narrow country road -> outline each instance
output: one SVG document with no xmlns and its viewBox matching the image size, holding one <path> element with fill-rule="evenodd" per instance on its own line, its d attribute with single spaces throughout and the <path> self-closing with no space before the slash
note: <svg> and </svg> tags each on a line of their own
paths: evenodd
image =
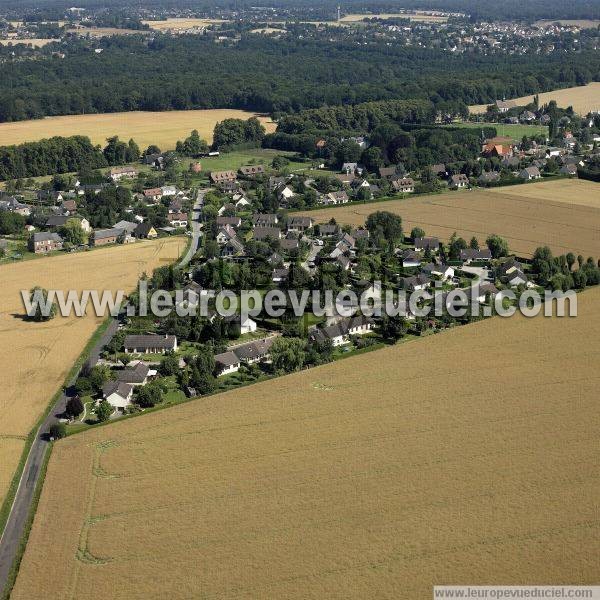
<svg viewBox="0 0 600 600">
<path fill-rule="evenodd" d="M 32 502 L 45 456 L 48 450 L 49 442 L 48 434 L 51 427 L 65 411 L 68 396 L 63 392 L 50 411 L 38 430 L 30 450 L 4 531 L 0 539 L 0 593 L 5 590 L 11 568 L 17 556 L 21 540 L 24 534 L 26 522 L 30 513 Z M 110 342 L 118 330 L 118 323 L 117 319 L 112 319 L 104 333 L 90 351 L 87 362 L 89 366 L 95 365 L 98 360 L 103 346 Z M 79 371 L 69 383 L 69 386 L 74 384 L 79 374 Z"/>
<path fill-rule="evenodd" d="M 184 256 L 183 256 L 178 264 L 179 267 L 185 267 L 191 260 L 198 248 L 200 238 L 202 234 L 201 229 L 201 210 L 203 205 L 204 195 L 211 189 L 209 188 L 198 191 L 197 198 L 192 211 L 192 239 L 188 250 Z"/>
</svg>

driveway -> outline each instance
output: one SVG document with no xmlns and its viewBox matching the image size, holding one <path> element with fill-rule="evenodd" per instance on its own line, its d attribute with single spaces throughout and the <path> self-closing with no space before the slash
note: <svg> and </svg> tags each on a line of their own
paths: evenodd
<svg viewBox="0 0 600 600">
<path fill-rule="evenodd" d="M 201 212 L 204 200 L 204 196 L 211 188 L 207 188 L 198 191 L 197 198 L 192 210 L 192 237 L 190 245 L 187 252 L 181 259 L 178 266 L 183 268 L 188 265 L 198 248 L 200 238 L 202 234 L 201 227 Z"/>
</svg>

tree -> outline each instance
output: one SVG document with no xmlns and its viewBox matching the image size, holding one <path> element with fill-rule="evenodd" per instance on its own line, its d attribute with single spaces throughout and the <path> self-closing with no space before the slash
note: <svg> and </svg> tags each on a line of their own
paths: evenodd
<svg viewBox="0 0 600 600">
<path fill-rule="evenodd" d="M 108 421 L 113 412 L 113 408 L 108 401 L 102 400 L 99 404 L 96 410 L 97 419 L 100 423 Z"/>
<path fill-rule="evenodd" d="M 283 169 L 288 166 L 290 161 L 287 157 L 279 155 L 278 155 L 273 158 L 272 163 L 272 167 L 277 170 L 279 170 Z"/>
<path fill-rule="evenodd" d="M 86 239 L 86 235 L 81 225 L 80 221 L 76 218 L 68 219 L 64 226 L 60 228 L 59 232 L 64 241 L 68 242 L 74 245 L 80 245 L 84 243 Z"/>
<path fill-rule="evenodd" d="M 508 242 L 501 237 L 495 234 L 491 234 L 486 240 L 486 244 L 491 253 L 493 258 L 499 258 L 505 256 L 507 256 L 509 251 Z"/>
<path fill-rule="evenodd" d="M 146 385 L 137 387 L 135 391 L 134 402 L 142 408 L 151 408 L 162 401 L 163 395 L 162 386 L 156 381 L 152 381 Z"/>
<path fill-rule="evenodd" d="M 479 243 L 476 237 L 474 236 L 473 236 L 470 241 L 469 244 L 469 248 L 475 250 L 479 250 Z"/>
<path fill-rule="evenodd" d="M 173 354 L 167 354 L 162 359 L 158 369 L 160 374 L 164 376 L 176 375 L 179 371 L 179 361 L 177 357 Z"/>
<path fill-rule="evenodd" d="M 89 378 L 90 383 L 94 390 L 99 392 L 107 381 L 111 380 L 113 378 L 113 374 L 110 368 L 106 365 L 97 365 L 92 368 L 90 373 Z"/>
<path fill-rule="evenodd" d="M 306 357 L 305 344 L 303 339 L 291 337 L 279 337 L 274 340 L 270 350 L 271 358 L 274 369 L 279 372 L 288 372 L 297 371 L 301 369 L 305 362 Z"/>
<path fill-rule="evenodd" d="M 390 244 L 395 245 L 402 241 L 403 236 L 402 229 L 402 222 L 401 217 L 387 211 L 378 211 L 369 215 L 366 222 L 366 226 L 372 236 L 376 237 L 381 234 Z"/>
<path fill-rule="evenodd" d="M 199 349 L 198 353 L 190 362 L 189 382 L 191 387 L 194 387 L 199 394 L 207 394 L 213 391 L 216 385 L 216 379 L 214 375 L 215 369 L 214 351 L 208 346 L 204 346 Z"/>
<path fill-rule="evenodd" d="M 187 138 L 182 142 L 177 142 L 176 148 L 177 152 L 190 156 L 195 157 L 208 151 L 208 143 L 203 139 L 201 139 L 197 130 L 193 130 L 188 138 Z"/>
<path fill-rule="evenodd" d="M 341 142 L 340 142 L 335 150 L 334 155 L 335 164 L 340 167 L 345 163 L 354 163 L 358 162 L 361 156 L 361 148 L 357 143 L 351 140 L 346 140 Z"/>
<path fill-rule="evenodd" d="M 57 306 L 55 302 L 50 303 L 48 295 L 48 291 L 36 285 L 30 292 L 30 299 L 31 309 L 28 313 L 28 317 L 35 321 L 40 322 L 51 320 L 56 316 Z"/>
<path fill-rule="evenodd" d="M 380 148 L 376 146 L 371 146 L 371 147 L 363 151 L 361 158 L 362 163 L 369 173 L 373 173 L 377 172 L 379 168 L 383 163 L 383 159 L 382 152 Z"/>
<path fill-rule="evenodd" d="M 414 227 L 411 231 L 410 235 L 413 240 L 416 238 L 421 238 L 425 237 L 425 232 L 422 228 L 418 227 Z"/>
<path fill-rule="evenodd" d="M 79 396 L 76 396 L 69 399 L 66 405 L 66 409 L 65 411 L 69 418 L 74 418 L 80 415 L 84 410 L 84 406 Z"/>
<path fill-rule="evenodd" d="M 50 437 L 55 440 L 64 439 L 67 435 L 67 431 L 65 423 L 54 423 L 50 428 L 49 433 Z"/>
<path fill-rule="evenodd" d="M 450 239 L 449 244 L 449 257 L 452 259 L 459 259 L 461 251 L 467 249 L 467 243 L 462 237 L 458 237 L 455 231 Z"/>
<path fill-rule="evenodd" d="M 10 235 L 22 232 L 27 220 L 20 214 L 2 210 L 0 213 L 0 234 Z"/>
<path fill-rule="evenodd" d="M 404 336 L 408 330 L 408 326 L 405 318 L 400 315 L 392 316 L 384 315 L 382 319 L 381 331 L 383 336 L 388 339 L 397 340 Z"/>
<path fill-rule="evenodd" d="M 575 263 L 576 259 L 575 255 L 571 252 L 568 252 L 566 256 L 566 260 L 568 265 L 569 271 L 572 271 Z"/>
</svg>

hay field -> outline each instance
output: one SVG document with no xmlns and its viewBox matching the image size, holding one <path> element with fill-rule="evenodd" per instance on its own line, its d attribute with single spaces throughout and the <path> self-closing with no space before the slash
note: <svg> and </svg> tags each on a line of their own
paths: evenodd
<svg viewBox="0 0 600 600">
<path fill-rule="evenodd" d="M 197 129 L 201 137 L 212 143 L 214 128 L 217 122 L 230 118 L 248 119 L 253 116 L 258 116 L 268 132 L 274 132 L 276 125 L 269 118 L 250 112 L 231 109 L 210 109 L 202 110 L 155 112 L 128 112 L 62 116 L 33 120 L 5 123 L 0 123 L 0 145 L 9 145 L 38 140 L 54 136 L 84 135 L 90 137 L 93 143 L 104 145 L 107 138 L 116 135 L 126 141 L 133 137 L 142 150 L 152 144 L 156 144 L 163 150 L 174 149 L 176 142 L 188 136 L 193 129 Z"/>
<path fill-rule="evenodd" d="M 148 25 L 151 29 L 159 31 L 178 30 L 184 30 L 199 27 L 203 27 L 226 22 L 225 20 L 219 19 L 186 18 L 185 18 L 168 18 L 168 19 L 157 21 L 147 20 L 143 20 L 142 23 Z"/>
<path fill-rule="evenodd" d="M 172 238 L 165 241 L 145 242 L 69 255 L 65 255 L 0 266 L 0 361 L 2 377 L 2 391 L 0 398 L 0 503 L 3 498 L 21 453 L 25 438 L 49 403 L 101 320 L 91 314 L 84 318 L 63 318 L 59 316 L 46 323 L 24 322 L 19 316 L 24 313 L 20 293 L 21 289 L 29 289 L 37 285 L 48 288 L 81 290 L 85 289 L 112 290 L 134 288 L 143 270 L 150 273 L 154 268 L 175 260 L 186 244 L 184 238 Z"/>
<path fill-rule="evenodd" d="M 599 288 L 580 295 L 578 319 L 494 319 L 152 414 L 75 436 L 56 444 L 39 507 L 12 599 L 24 600 L 49 594 L 69 599 L 215 598 L 226 599 L 273 598 L 300 599 L 397 598 L 414 600 L 431 597 L 432 584 L 591 583 L 597 581 L 600 546 L 598 503 L 597 433 L 600 422 L 597 363 L 600 358 Z"/>
<path fill-rule="evenodd" d="M 559 107 L 565 108 L 571 105 L 577 114 L 585 115 L 591 111 L 600 111 L 600 82 L 593 82 L 588 85 L 557 90 L 539 94 L 540 105 L 550 102 L 551 100 L 555 100 Z M 488 104 L 480 105 L 469 106 L 469 111 L 473 114 L 485 114 Z M 534 95 L 531 95 L 513 99 L 518 105 L 525 105 L 533 101 Z"/>
<path fill-rule="evenodd" d="M 50 43 L 55 42 L 59 42 L 59 39 L 48 39 L 36 38 L 22 39 L 13 38 L 9 39 L 4 39 L 0 40 L 0 45 L 7 46 L 12 45 L 16 45 L 21 44 L 30 45 L 36 48 L 40 48 Z"/>
<path fill-rule="evenodd" d="M 441 15 L 434 15 L 416 12 L 407 12 L 405 13 L 389 13 L 367 14 L 349 14 L 341 17 L 340 22 L 347 23 L 355 23 L 363 21 L 364 19 L 371 18 L 385 19 L 398 18 L 410 19 L 411 21 L 426 22 L 435 22 L 444 23 L 448 21 L 448 17 Z"/>
<path fill-rule="evenodd" d="M 300 213 L 311 217 L 318 222 L 326 222 L 333 218 L 340 223 L 356 226 L 364 224 L 369 214 L 378 210 L 394 212 L 402 217 L 404 231 L 409 232 L 415 226 L 421 226 L 427 234 L 447 241 L 454 231 L 468 240 L 474 235 L 483 243 L 489 234 L 496 233 L 508 240 L 511 251 L 523 256 L 532 254 L 538 246 L 547 245 L 557 254 L 562 254 L 570 251 L 600 258 L 600 207 L 598 200 L 600 185 L 581 180 L 557 180 L 555 181 L 503 187 L 492 190 L 475 189 L 471 191 L 455 192 L 398 200 L 328 208 Z"/>
<path fill-rule="evenodd" d="M 560 19 L 556 20 L 541 20 L 534 23 L 534 25 L 541 27 L 552 25 L 557 22 L 565 26 L 570 26 L 582 28 L 597 28 L 600 24 L 600 20 L 586 19 L 575 20 L 565 19 Z"/>
</svg>

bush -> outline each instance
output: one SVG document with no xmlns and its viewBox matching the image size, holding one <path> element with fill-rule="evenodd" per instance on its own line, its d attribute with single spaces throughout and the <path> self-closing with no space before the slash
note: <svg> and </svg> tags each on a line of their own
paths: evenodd
<svg viewBox="0 0 600 600">
<path fill-rule="evenodd" d="M 50 433 L 50 437 L 56 440 L 66 437 L 67 433 L 66 427 L 64 423 L 56 423 L 51 426 L 49 433 Z"/>
</svg>

